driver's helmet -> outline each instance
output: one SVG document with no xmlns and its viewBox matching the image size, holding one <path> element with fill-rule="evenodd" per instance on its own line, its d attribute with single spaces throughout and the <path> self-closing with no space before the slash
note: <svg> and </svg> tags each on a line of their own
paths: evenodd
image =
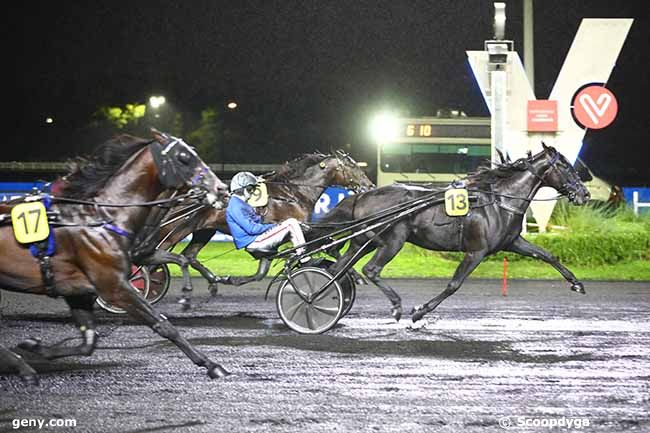
<svg viewBox="0 0 650 433">
<path fill-rule="evenodd" d="M 230 184 L 230 188 L 231 192 L 235 193 L 245 191 L 250 187 L 254 187 L 258 184 L 256 176 L 249 172 L 238 172 L 232 179 Z"/>
</svg>

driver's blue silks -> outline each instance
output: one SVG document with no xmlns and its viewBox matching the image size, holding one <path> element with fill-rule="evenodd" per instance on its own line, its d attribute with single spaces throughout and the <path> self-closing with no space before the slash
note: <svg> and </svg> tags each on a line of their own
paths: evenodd
<svg viewBox="0 0 650 433">
<path fill-rule="evenodd" d="M 263 224 L 261 218 L 249 204 L 236 195 L 232 195 L 226 210 L 226 220 L 228 225 L 236 247 L 240 249 L 244 248 L 250 244 L 261 234 L 275 227 L 275 224 Z"/>
</svg>

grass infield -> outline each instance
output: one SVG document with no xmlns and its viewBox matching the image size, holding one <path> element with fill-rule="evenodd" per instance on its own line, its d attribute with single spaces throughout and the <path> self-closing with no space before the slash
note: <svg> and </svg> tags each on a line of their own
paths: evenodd
<svg viewBox="0 0 650 433">
<path fill-rule="evenodd" d="M 409 244 L 407 244 L 399 254 L 383 269 L 382 276 L 388 278 L 450 278 L 460 261 L 443 258 L 440 253 L 430 252 Z M 232 243 L 211 242 L 199 253 L 199 260 L 218 275 L 251 275 L 257 270 L 257 261 L 244 251 L 235 250 Z M 634 260 L 610 265 L 566 265 L 580 280 L 629 280 L 650 281 L 650 263 L 646 260 Z M 539 260 L 523 259 L 508 262 L 508 277 L 515 279 L 562 279 L 561 275 L 549 265 Z M 503 260 L 490 260 L 482 262 L 470 277 L 479 278 L 503 278 Z M 367 255 L 355 267 L 358 271 L 370 259 L 372 255 Z M 172 275 L 179 276 L 181 271 L 172 264 L 171 269 Z M 281 269 L 279 261 L 271 270 L 272 276 Z M 181 244 L 174 251 L 180 251 L 185 246 Z M 192 269 L 192 275 L 199 275 Z"/>
</svg>

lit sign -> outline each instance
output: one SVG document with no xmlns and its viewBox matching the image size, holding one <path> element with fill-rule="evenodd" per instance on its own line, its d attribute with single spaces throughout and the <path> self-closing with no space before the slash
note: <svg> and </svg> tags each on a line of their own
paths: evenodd
<svg viewBox="0 0 650 433">
<path fill-rule="evenodd" d="M 617 101 L 613 93 L 601 84 L 594 83 L 581 87 L 575 94 L 572 101 L 572 112 L 574 119 L 579 126 L 583 128 L 594 129 L 601 129 L 606 127 L 612 123 L 616 117 L 618 109 Z"/>
<path fill-rule="evenodd" d="M 432 124 L 407 124 L 405 130 L 405 135 L 408 137 L 432 137 Z"/>
<path fill-rule="evenodd" d="M 558 129 L 558 120 L 557 101 L 553 100 L 529 100 L 527 106 L 527 130 L 530 132 L 556 132 Z"/>
</svg>

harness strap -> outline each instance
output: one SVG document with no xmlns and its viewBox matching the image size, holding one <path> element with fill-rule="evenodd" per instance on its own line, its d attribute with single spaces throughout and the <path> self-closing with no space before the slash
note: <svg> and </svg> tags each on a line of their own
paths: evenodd
<svg viewBox="0 0 650 433">
<path fill-rule="evenodd" d="M 507 211 L 521 216 L 525 215 L 525 213 L 514 207 L 509 205 L 506 203 L 500 200 L 496 200 L 496 202 L 497 206 Z"/>
<path fill-rule="evenodd" d="M 39 267 L 44 286 L 47 291 L 47 295 L 51 297 L 57 297 L 59 294 L 56 289 L 53 269 L 51 263 L 51 256 L 55 253 L 56 247 L 53 229 L 51 230 L 49 236 L 43 241 L 30 245 L 29 249 L 31 254 L 39 260 Z M 42 198 L 46 211 L 50 209 L 52 202 L 51 196 L 48 194 L 44 194 Z"/>
<path fill-rule="evenodd" d="M 119 235 L 130 239 L 133 235 L 131 232 L 109 223 L 105 223 L 100 226 L 105 229 L 113 232 Z"/>
<path fill-rule="evenodd" d="M 38 257 L 39 261 L 39 266 L 44 285 L 47 291 L 47 295 L 51 297 L 57 297 L 59 294 L 56 289 L 54 276 L 54 272 L 51 265 L 51 257 L 48 255 L 41 255 Z"/>
</svg>

